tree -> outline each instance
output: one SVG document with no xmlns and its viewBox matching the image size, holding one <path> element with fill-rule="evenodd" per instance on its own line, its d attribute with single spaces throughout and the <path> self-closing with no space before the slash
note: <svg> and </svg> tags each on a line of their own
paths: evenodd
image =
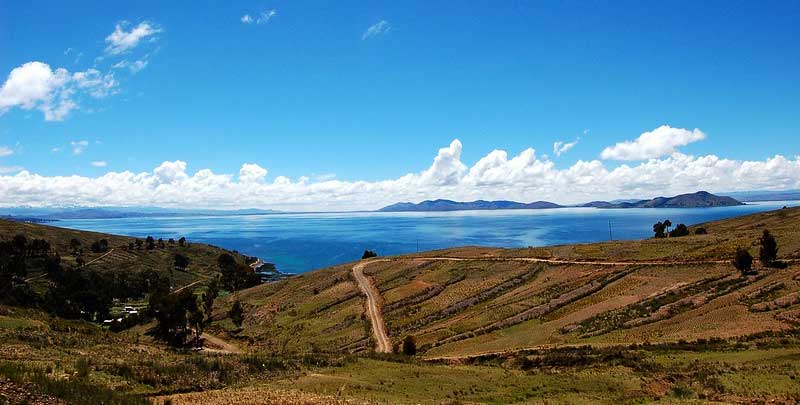
<svg viewBox="0 0 800 405">
<path fill-rule="evenodd" d="M 672 237 L 680 237 L 689 235 L 689 233 L 688 229 L 686 225 L 681 223 L 676 226 L 673 230 L 669 232 L 669 236 Z"/>
<path fill-rule="evenodd" d="M 72 251 L 73 255 L 77 255 L 82 244 L 80 240 L 77 238 L 72 238 L 70 241 L 70 247 Z"/>
<path fill-rule="evenodd" d="M 173 245 L 175 244 L 175 240 L 173 238 L 169 238 L 167 242 L 168 244 Z"/>
<path fill-rule="evenodd" d="M 363 259 L 373 258 L 378 256 L 376 252 L 369 250 L 365 250 L 362 256 L 362 260 Z"/>
<path fill-rule="evenodd" d="M 218 264 L 221 275 L 221 281 L 223 288 L 229 291 L 235 291 L 251 287 L 260 284 L 261 280 L 260 276 L 256 273 L 248 266 L 240 263 L 231 255 L 227 253 L 222 253 L 218 258 Z"/>
<path fill-rule="evenodd" d="M 100 253 L 105 252 L 108 250 L 108 241 L 105 239 L 101 239 L 92 243 L 90 248 L 92 252 L 96 253 Z"/>
<path fill-rule="evenodd" d="M 703 227 L 699 227 L 695 229 L 695 235 L 705 235 L 707 234 L 707 230 Z"/>
<path fill-rule="evenodd" d="M 409 335 L 404 338 L 402 347 L 403 353 L 408 356 L 414 356 L 417 351 L 415 337 Z"/>
<path fill-rule="evenodd" d="M 178 241 L 179 246 L 184 247 L 186 243 L 186 239 L 185 237 L 181 237 Z"/>
<path fill-rule="evenodd" d="M 147 236 L 145 243 L 146 245 L 146 249 L 149 250 L 154 250 L 155 248 L 155 241 L 153 237 L 151 236 Z"/>
<path fill-rule="evenodd" d="M 185 270 L 188 266 L 190 262 L 189 258 L 179 253 L 176 253 L 174 257 L 174 268 L 180 271 L 185 271 Z"/>
<path fill-rule="evenodd" d="M 185 344 L 189 331 L 188 327 L 190 310 L 196 310 L 196 299 L 192 291 L 186 289 L 174 294 L 167 291 L 161 290 L 151 294 L 150 299 L 150 308 L 156 318 L 157 324 L 154 330 L 156 337 L 161 339 L 174 346 L 181 346 Z"/>
<path fill-rule="evenodd" d="M 158 242 L 158 247 L 161 249 L 165 248 L 165 246 L 166 246 L 164 241 L 163 238 L 159 238 L 157 242 Z"/>
<path fill-rule="evenodd" d="M 778 246 L 776 241 L 769 231 L 765 229 L 759 241 L 760 242 L 759 257 L 760 262 L 766 267 L 773 266 L 777 258 Z"/>
<path fill-rule="evenodd" d="M 242 305 L 240 301 L 236 300 L 233 304 L 228 314 L 233 322 L 237 327 L 241 327 L 243 323 L 244 317 L 244 313 Z"/>
<path fill-rule="evenodd" d="M 655 239 L 656 238 L 661 238 L 665 237 L 665 232 L 666 226 L 665 224 L 661 222 L 657 222 L 657 223 L 653 225 L 653 230 Z"/>
<path fill-rule="evenodd" d="M 671 221 L 668 219 L 666 219 L 663 223 L 665 227 L 667 232 L 669 232 L 670 228 L 672 225 Z"/>
<path fill-rule="evenodd" d="M 737 248 L 733 262 L 734 267 L 741 272 L 742 276 L 747 275 L 751 272 L 753 259 L 749 252 L 745 249 L 740 247 L 741 248 Z"/>
</svg>

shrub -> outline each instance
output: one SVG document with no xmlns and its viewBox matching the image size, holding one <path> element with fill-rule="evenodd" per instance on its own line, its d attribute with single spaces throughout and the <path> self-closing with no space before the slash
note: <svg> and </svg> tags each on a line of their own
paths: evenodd
<svg viewBox="0 0 800 405">
<path fill-rule="evenodd" d="M 362 260 L 363 259 L 373 258 L 378 256 L 376 252 L 369 250 L 365 250 L 362 256 Z"/>
<path fill-rule="evenodd" d="M 242 305 L 240 301 L 236 300 L 233 304 L 229 312 L 229 316 L 233 322 L 237 327 L 241 327 L 243 323 L 244 318 L 244 314 Z"/>
<path fill-rule="evenodd" d="M 745 249 L 740 247 L 741 248 L 737 248 L 735 256 L 733 260 L 733 264 L 736 269 L 740 271 L 742 275 L 746 275 L 751 272 L 753 259 L 749 252 Z"/>
<path fill-rule="evenodd" d="M 705 235 L 707 234 L 707 230 L 703 227 L 700 227 L 695 229 L 695 235 Z"/>
<path fill-rule="evenodd" d="M 669 236 L 672 237 L 678 237 L 687 236 L 690 234 L 686 225 L 681 223 L 676 226 L 673 230 L 669 232 Z"/>
<path fill-rule="evenodd" d="M 416 355 L 417 351 L 416 342 L 414 336 L 409 335 L 404 338 L 402 347 L 403 353 L 408 356 L 412 356 Z"/>
</svg>

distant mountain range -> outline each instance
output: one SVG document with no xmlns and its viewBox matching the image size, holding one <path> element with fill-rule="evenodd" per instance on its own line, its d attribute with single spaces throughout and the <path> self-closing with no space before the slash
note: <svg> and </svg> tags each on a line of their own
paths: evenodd
<svg viewBox="0 0 800 405">
<path fill-rule="evenodd" d="M 540 201 L 529 203 L 523 203 L 511 201 L 491 201 L 479 200 L 471 202 L 458 202 L 450 200 L 440 199 L 435 200 L 427 200 L 417 204 L 406 202 L 393 204 L 377 210 L 383 212 L 433 211 L 452 211 L 475 210 L 523 209 L 541 209 L 560 208 L 563 206 L 553 203 L 544 201 Z"/>
<path fill-rule="evenodd" d="M 704 191 L 700 191 L 695 193 L 678 195 L 673 197 L 659 197 L 647 200 L 627 200 L 610 202 L 606 201 L 595 201 L 574 206 L 581 207 L 610 208 L 694 208 L 744 205 L 733 197 L 719 196 Z M 470 202 L 458 202 L 450 200 L 438 199 L 436 200 L 426 200 L 416 204 L 407 202 L 393 204 L 379 209 L 380 212 L 447 211 L 478 210 L 521 209 L 543 209 L 564 208 L 565 206 L 545 201 L 538 201 L 530 203 L 523 203 L 511 201 L 489 201 L 481 200 Z"/>
</svg>

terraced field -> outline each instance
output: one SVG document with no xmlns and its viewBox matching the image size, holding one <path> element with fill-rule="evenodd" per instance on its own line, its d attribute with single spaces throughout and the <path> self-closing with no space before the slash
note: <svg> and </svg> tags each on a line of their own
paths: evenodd
<svg viewBox="0 0 800 405">
<path fill-rule="evenodd" d="M 467 247 L 339 265 L 229 294 L 215 301 L 212 324 L 204 330 L 229 350 L 193 351 L 170 348 L 148 336 L 146 324 L 116 334 L 84 321 L 66 321 L 35 309 L 0 306 L 0 398 L 8 402 L 47 400 L 80 403 L 229 403 L 352 404 L 371 403 L 428 404 L 455 403 L 692 403 L 708 401 L 723 403 L 797 403 L 800 399 L 800 212 L 799 207 L 706 224 L 707 234 L 679 238 L 521 249 Z M 106 271 L 124 271 L 155 267 L 168 272 L 174 252 L 185 248 L 193 263 L 186 273 L 174 271 L 175 286 L 201 284 L 213 271 L 219 249 L 209 246 L 169 247 L 149 252 L 126 249 L 130 239 L 97 234 L 108 239 L 111 252 L 87 255 L 87 265 Z M 417 355 L 377 353 L 371 317 L 378 311 L 367 311 L 366 298 L 353 274 L 357 264 L 373 287 L 388 336 L 395 345 L 411 335 L 416 341 Z M 729 262 L 737 246 L 746 247 L 757 258 L 757 239 L 766 228 L 778 239 L 780 266 L 756 266 L 754 273 L 743 277 Z M 54 241 L 58 250 L 74 234 L 91 243 L 95 235 L 32 225 L 30 231 Z M 235 300 L 244 304 L 243 326 L 235 326 L 228 314 Z M 4 224 L 5 235 L 14 235 L 27 224 Z"/>
<path fill-rule="evenodd" d="M 365 264 L 364 271 L 380 292 L 387 332 L 394 343 L 412 335 L 425 358 L 454 358 L 561 345 L 605 345 L 737 337 L 768 331 L 794 330 L 800 301 L 800 248 L 800 209 L 787 209 L 701 225 L 709 234 L 674 238 L 523 249 L 462 248 L 397 257 Z M 365 300 L 352 279 L 351 263 L 306 274 L 277 284 L 259 287 L 240 293 L 249 310 L 242 335 L 258 345 L 288 331 L 296 336 L 288 345 L 298 352 L 323 347 L 329 350 L 363 351 L 375 346 L 364 311 Z M 757 239 L 763 229 L 769 229 L 779 241 L 784 268 L 758 268 L 755 275 L 744 277 L 729 263 L 736 246 L 746 247 L 757 257 Z M 263 327 L 265 307 L 274 309 L 269 318 L 270 332 Z"/>
</svg>

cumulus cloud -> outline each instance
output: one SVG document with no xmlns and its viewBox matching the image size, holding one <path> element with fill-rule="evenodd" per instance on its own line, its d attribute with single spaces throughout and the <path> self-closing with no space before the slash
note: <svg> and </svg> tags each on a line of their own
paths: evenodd
<svg viewBox="0 0 800 405">
<path fill-rule="evenodd" d="M 6 146 L 0 146 L 0 157 L 4 157 L 12 155 L 14 152 L 12 149 Z"/>
<path fill-rule="evenodd" d="M 559 141 L 554 142 L 553 149 L 553 153 L 558 157 L 565 153 L 577 145 L 581 138 L 577 138 L 575 141 L 566 143 L 567 142 Z"/>
<path fill-rule="evenodd" d="M 74 155 L 78 155 L 82 153 L 88 147 L 89 143 L 87 140 L 82 140 L 78 141 L 71 141 L 70 144 L 72 151 Z"/>
<path fill-rule="evenodd" d="M 641 198 L 706 190 L 713 192 L 761 189 L 775 190 L 800 188 L 800 156 L 788 157 L 778 155 L 762 160 L 745 161 L 726 159 L 715 155 L 693 156 L 676 152 L 665 158 L 655 158 L 633 165 L 623 164 L 610 170 L 601 160 L 578 161 L 568 168 L 559 169 L 545 157 L 539 157 L 531 147 L 513 155 L 503 150 L 493 150 L 469 167 L 461 161 L 462 143 L 456 139 L 438 152 L 428 168 L 396 178 L 378 181 L 344 181 L 333 178 L 312 180 L 306 176 L 294 180 L 280 175 L 269 181 L 266 169 L 254 163 L 243 163 L 237 176 L 215 173 L 207 168 L 190 172 L 185 161 L 165 161 L 150 172 L 110 172 L 98 177 L 72 176 L 44 176 L 24 170 L 0 176 L 0 206 L 30 205 L 35 206 L 71 205 L 106 206 L 156 205 L 165 207 L 226 208 L 254 207 L 293 210 L 328 210 L 373 209 L 399 201 L 416 201 L 435 198 L 448 198 L 457 200 L 490 199 L 507 199 L 521 201 L 548 200 L 561 203 L 578 203 L 596 199 Z"/>
<path fill-rule="evenodd" d="M 83 93 L 95 98 L 101 98 L 115 93 L 118 85 L 112 72 L 104 74 L 93 68 L 83 71 L 71 73 L 65 68 L 52 69 L 48 64 L 34 61 L 26 63 L 12 70 L 0 90 L 0 116 L 15 106 L 25 110 L 38 109 L 43 113 L 46 121 L 61 121 L 73 110 L 79 106 L 73 99 Z"/>
<path fill-rule="evenodd" d="M 100 168 L 108 166 L 106 161 L 99 160 L 101 161 L 93 161 L 91 162 L 91 166 Z"/>
<path fill-rule="evenodd" d="M 601 158 L 607 160 L 641 160 L 665 156 L 677 152 L 677 147 L 687 145 L 690 143 L 705 139 L 706 134 L 698 129 L 690 130 L 679 128 L 674 128 L 667 125 L 663 125 L 651 131 L 642 133 L 636 140 L 621 142 L 613 146 L 605 148 L 601 153 Z"/>
<path fill-rule="evenodd" d="M 255 164 L 244 163 L 241 168 L 239 172 L 239 181 L 242 183 L 259 183 L 263 182 L 266 176 L 268 171 L 260 166 Z"/>
<path fill-rule="evenodd" d="M 127 31 L 126 28 L 129 24 L 124 21 L 116 24 L 114 31 L 105 38 L 107 45 L 105 52 L 110 55 L 117 55 L 128 51 L 136 47 L 143 39 L 152 38 L 162 30 L 150 22 L 144 21 Z"/>
<path fill-rule="evenodd" d="M 391 26 L 389 22 L 385 20 L 381 20 L 374 24 L 367 29 L 362 35 L 362 40 L 365 40 L 374 37 L 386 34 L 391 30 Z"/>
</svg>

